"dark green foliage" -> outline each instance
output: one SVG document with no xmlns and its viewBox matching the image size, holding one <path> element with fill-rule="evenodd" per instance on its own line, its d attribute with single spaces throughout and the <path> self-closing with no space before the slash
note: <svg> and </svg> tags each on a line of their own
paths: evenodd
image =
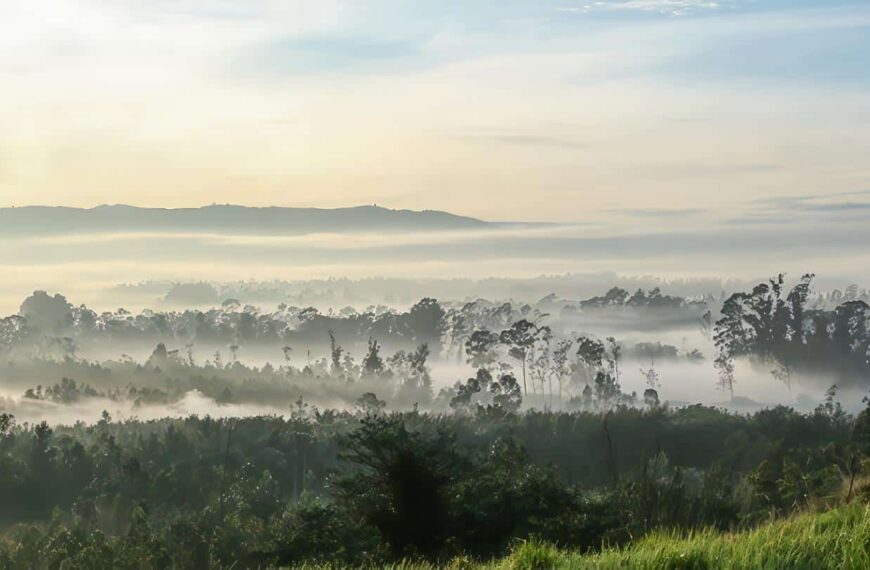
<svg viewBox="0 0 870 570">
<path fill-rule="evenodd" d="M 870 307 L 862 300 L 847 301 L 830 310 L 808 308 L 807 303 L 813 274 L 804 275 L 796 286 L 784 297 L 784 274 L 754 287 L 751 292 L 738 292 L 730 296 L 723 305 L 720 319 L 716 322 L 714 339 L 717 349 L 717 364 L 723 384 L 728 390 L 733 388 L 733 358 L 747 356 L 780 364 L 775 375 L 790 386 L 792 371 L 817 371 L 836 375 L 841 383 L 854 383 L 870 372 Z"/>
<path fill-rule="evenodd" d="M 473 332 L 465 343 L 465 351 L 468 357 L 467 362 L 475 368 L 487 367 L 493 364 L 496 359 L 496 355 L 494 351 L 499 342 L 499 335 L 486 329 L 481 329 Z"/>
<path fill-rule="evenodd" d="M 599 513 L 589 516 L 594 509 L 585 503 L 581 494 L 565 485 L 552 468 L 531 464 L 524 449 L 512 438 L 496 440 L 475 465 L 473 472 L 458 482 L 452 493 L 455 522 L 452 526 L 462 550 L 479 555 L 492 555 L 504 550 L 511 540 L 518 537 L 541 536 L 553 542 L 588 547 L 600 545 L 603 534 L 593 527 L 598 523 L 605 527 L 607 517 Z"/>
<path fill-rule="evenodd" d="M 380 355 L 380 345 L 377 340 L 370 338 L 368 345 L 368 351 L 362 363 L 364 374 L 371 377 L 374 377 L 380 374 L 384 371 L 384 362 Z"/>
<path fill-rule="evenodd" d="M 431 556 L 441 551 L 448 535 L 447 490 L 453 479 L 463 472 L 463 466 L 456 450 L 454 436 L 437 425 L 432 432 L 424 428 L 432 426 L 409 427 L 401 416 L 368 416 L 361 421 L 361 427 L 344 438 L 341 458 L 358 468 L 334 480 L 338 499 L 349 507 L 350 511 L 364 523 L 376 528 L 394 553 L 399 556 L 420 554 Z"/>
<path fill-rule="evenodd" d="M 622 544 L 657 528 L 735 528 L 841 495 L 851 479 L 857 497 L 868 440 L 867 412 L 853 419 L 838 406 L 833 395 L 811 415 L 780 407 L 743 417 L 704 407 L 636 409 L 618 407 L 607 413 L 512 412 L 491 402 L 468 413 L 445 416 L 416 413 L 384 414 L 375 395 L 364 413 L 318 412 L 301 402 L 284 417 L 111 422 L 110 416 L 92 426 L 16 425 L 13 418 L 0 414 L 0 517 L 7 532 L 0 546 L 0 565 L 18 567 L 113 568 L 249 568 L 310 562 L 379 565 L 407 555 L 441 562 L 461 553 L 483 558 L 503 554 L 515 540 L 536 537 L 573 549 L 595 551 L 605 544 Z M 482 382 L 510 386 L 500 395 L 520 393 L 517 381 L 487 380 L 482 368 Z"/>
</svg>

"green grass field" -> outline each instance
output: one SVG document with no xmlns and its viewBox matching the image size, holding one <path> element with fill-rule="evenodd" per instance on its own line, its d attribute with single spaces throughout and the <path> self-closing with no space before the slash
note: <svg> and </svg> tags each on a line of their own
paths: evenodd
<svg viewBox="0 0 870 570">
<path fill-rule="evenodd" d="M 582 555 L 558 549 L 550 545 L 532 541 L 519 544 L 506 559 L 485 564 L 477 564 L 468 560 L 457 559 L 446 567 L 455 570 L 517 570 L 553 568 L 584 569 L 636 568 L 643 569 L 732 569 L 736 568 L 767 569 L 870 569 L 870 505 L 854 504 L 821 513 L 806 513 L 762 525 L 755 529 L 736 533 L 724 533 L 708 530 L 679 535 L 665 532 L 653 533 L 624 548 L 612 549 L 593 555 Z M 437 566 L 407 563 L 394 566 L 394 570 L 431 570 Z"/>
<path fill-rule="evenodd" d="M 608 550 L 596 555 L 582 556 L 560 551 L 546 545 L 531 543 L 522 544 L 503 563 L 493 566 L 497 568 L 580 568 L 705 569 L 746 568 L 863 569 L 870 568 L 870 507 L 863 505 L 852 505 L 821 513 L 800 515 L 763 525 L 750 531 L 725 534 L 713 531 L 701 531 L 681 536 L 661 532 L 652 534 L 623 549 Z"/>
</svg>

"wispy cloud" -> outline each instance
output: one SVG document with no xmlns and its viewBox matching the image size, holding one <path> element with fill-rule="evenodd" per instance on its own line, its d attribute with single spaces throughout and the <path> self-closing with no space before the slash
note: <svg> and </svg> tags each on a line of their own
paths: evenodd
<svg viewBox="0 0 870 570">
<path fill-rule="evenodd" d="M 806 194 L 757 199 L 745 205 L 745 209 L 740 215 L 723 220 L 728 224 L 774 227 L 790 225 L 804 227 L 808 225 L 825 224 L 830 228 L 848 228 L 855 224 L 863 228 L 870 222 L 870 190 L 825 194 Z"/>
<path fill-rule="evenodd" d="M 701 208 L 674 208 L 670 209 L 660 208 L 625 208 L 623 209 L 609 209 L 608 212 L 614 214 L 624 216 L 642 218 L 666 218 L 670 219 L 677 218 L 692 217 L 703 214 L 707 211 Z"/>
<path fill-rule="evenodd" d="M 757 200 L 757 203 L 766 209 L 773 210 L 811 212 L 836 212 L 865 211 L 870 210 L 870 190 L 844 192 L 829 194 L 818 194 L 781 197 Z"/>
<path fill-rule="evenodd" d="M 757 197 L 859 189 L 868 179 L 867 155 L 870 144 L 867 61 L 870 14 L 867 0 L 529 0 L 423 3 L 334 0 L 174 0 L 56 0 L 48 12 L 25 0 L 7 1 L 0 28 L 0 204 L 46 203 L 91 206 L 105 201 L 157 206 L 191 206 L 214 201 L 267 205 L 338 206 L 376 201 L 394 207 L 447 209 L 486 218 L 602 222 L 602 211 L 622 205 L 644 208 L 670 204 L 693 208 L 737 210 L 732 204 Z M 825 208 L 855 208 L 855 197 Z"/>
<path fill-rule="evenodd" d="M 575 7 L 563 7 L 558 10 L 569 12 L 580 12 L 584 13 L 599 12 L 645 12 L 680 16 L 702 11 L 710 11 L 745 3 L 745 0 L 618 0 L 601 0 L 592 2 L 587 2 Z"/>
</svg>

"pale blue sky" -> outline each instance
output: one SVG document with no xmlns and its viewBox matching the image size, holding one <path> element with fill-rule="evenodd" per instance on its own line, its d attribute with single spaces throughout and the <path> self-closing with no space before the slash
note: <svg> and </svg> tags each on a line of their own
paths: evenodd
<svg viewBox="0 0 870 570">
<path fill-rule="evenodd" d="M 613 211 L 679 209 L 731 219 L 751 213 L 760 200 L 787 200 L 795 196 L 837 196 L 870 189 L 870 4 L 867 0 L 734 0 L 354 1 L 174 1 L 11 0 L 0 23 L 0 197 L 2 205 L 35 203 L 89 206 L 117 202 L 170 207 L 213 203 L 337 206 L 376 202 L 385 206 L 444 209 L 490 219 L 583 221 L 611 216 Z M 674 219 L 646 215 L 646 223 Z"/>
</svg>

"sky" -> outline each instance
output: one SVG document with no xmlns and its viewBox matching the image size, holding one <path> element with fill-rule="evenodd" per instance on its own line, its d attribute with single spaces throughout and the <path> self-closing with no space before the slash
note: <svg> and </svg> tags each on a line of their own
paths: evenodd
<svg viewBox="0 0 870 570">
<path fill-rule="evenodd" d="M 624 227 L 677 225 L 707 216 L 767 224 L 771 214 L 817 224 L 847 216 L 864 222 L 870 205 L 870 5 L 867 0 L 468 0 L 464 1 L 220 0 L 5 0 L 0 31 L 0 206 L 38 204 L 92 207 L 106 202 L 178 208 L 215 203 L 334 207 L 374 203 L 393 208 L 440 209 L 490 220 L 581 222 L 608 219 Z"/>
</svg>

